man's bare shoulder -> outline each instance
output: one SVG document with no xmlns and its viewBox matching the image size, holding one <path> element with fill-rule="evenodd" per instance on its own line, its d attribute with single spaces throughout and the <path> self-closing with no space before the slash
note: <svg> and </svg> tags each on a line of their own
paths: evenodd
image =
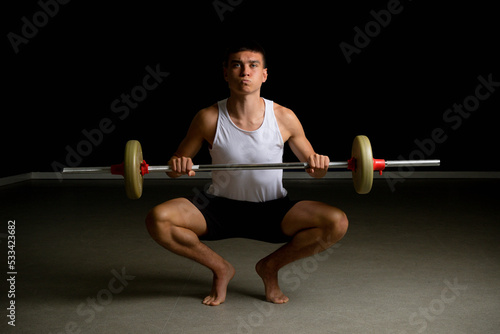
<svg viewBox="0 0 500 334">
<path fill-rule="evenodd" d="M 193 122 L 197 127 L 201 127 L 205 128 L 210 127 L 208 128 L 213 127 L 217 124 L 218 114 L 218 108 L 217 103 L 213 105 L 208 107 L 200 110 L 196 115 L 193 120 Z"/>
<path fill-rule="evenodd" d="M 302 132 L 302 127 L 300 121 L 292 110 L 276 103 L 274 103 L 274 108 L 275 116 L 277 120 L 283 139 L 286 142 L 290 137 L 295 135 L 298 133 Z"/>
<path fill-rule="evenodd" d="M 275 102 L 272 102 L 275 104 L 273 105 L 275 113 L 277 117 L 286 117 L 292 114 L 294 114 L 292 110 L 281 105 Z"/>
<path fill-rule="evenodd" d="M 295 113 L 290 109 L 280 105 L 276 103 L 274 103 L 274 107 L 275 115 L 277 119 L 279 124 L 284 126 L 288 128 L 288 127 L 295 126 L 299 125 L 300 123 Z"/>
<path fill-rule="evenodd" d="M 216 104 L 214 104 L 206 108 L 202 109 L 198 112 L 196 117 L 199 117 L 205 120 L 213 119 L 213 118 L 217 119 L 218 117 L 218 105 Z"/>
<path fill-rule="evenodd" d="M 218 108 L 217 103 L 213 105 L 208 107 L 200 110 L 195 116 L 192 122 L 190 129 L 190 133 L 194 135 L 200 135 L 211 144 L 215 135 L 215 130 L 217 125 L 218 117 Z"/>
</svg>

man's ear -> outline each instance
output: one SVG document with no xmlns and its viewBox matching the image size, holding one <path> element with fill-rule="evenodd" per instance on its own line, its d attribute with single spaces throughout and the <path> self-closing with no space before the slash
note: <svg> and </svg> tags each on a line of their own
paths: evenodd
<svg viewBox="0 0 500 334">
<path fill-rule="evenodd" d="M 228 71 L 227 67 L 223 67 L 223 73 L 225 81 L 228 82 Z"/>
<path fill-rule="evenodd" d="M 264 70 L 263 68 L 263 83 L 267 81 L 268 75 L 268 71 L 266 67 Z"/>
</svg>

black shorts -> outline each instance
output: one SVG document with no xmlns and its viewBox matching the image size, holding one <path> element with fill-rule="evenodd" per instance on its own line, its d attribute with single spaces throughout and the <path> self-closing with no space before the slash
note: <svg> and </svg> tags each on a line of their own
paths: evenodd
<svg viewBox="0 0 500 334">
<path fill-rule="evenodd" d="M 287 213 L 298 201 L 293 201 L 286 197 L 266 202 L 253 202 L 233 200 L 208 194 L 204 192 L 200 192 L 192 198 L 188 198 L 200 211 L 206 220 L 208 233 L 200 237 L 200 240 L 219 240 L 231 238 L 244 238 L 258 240 L 273 243 L 283 243 L 288 242 L 293 238 L 282 233 L 281 222 Z"/>
</svg>

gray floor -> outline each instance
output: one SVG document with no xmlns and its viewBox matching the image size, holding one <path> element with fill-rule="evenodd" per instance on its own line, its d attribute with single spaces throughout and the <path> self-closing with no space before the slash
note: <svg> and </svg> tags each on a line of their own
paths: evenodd
<svg viewBox="0 0 500 334">
<path fill-rule="evenodd" d="M 207 180 L 146 180 L 143 199 L 136 201 L 126 200 L 120 181 L 30 181 L 0 188 L 1 218 L 3 228 L 0 232 L 2 267 L 6 277 L 7 239 L 7 221 L 16 220 L 16 327 L 7 326 L 8 286 L 1 280 L 0 333 L 327 333 L 500 333 L 500 198 L 498 192 L 500 180 L 405 180 L 392 192 L 384 180 L 377 180 L 370 195 L 355 195 L 349 180 L 286 181 L 291 197 L 321 200 L 342 208 L 350 218 L 350 230 L 344 239 L 328 252 L 285 267 L 280 273 L 281 287 L 291 300 L 287 305 L 274 305 L 263 301 L 263 285 L 253 268 L 255 263 L 279 246 L 249 240 L 235 239 L 208 244 L 233 264 L 238 272 L 229 287 L 226 303 L 218 307 L 208 307 L 201 304 L 211 285 L 211 273 L 200 265 L 168 253 L 151 240 L 143 224 L 144 216 L 153 205 L 174 197 L 192 194 L 195 188 L 205 186 Z"/>
</svg>

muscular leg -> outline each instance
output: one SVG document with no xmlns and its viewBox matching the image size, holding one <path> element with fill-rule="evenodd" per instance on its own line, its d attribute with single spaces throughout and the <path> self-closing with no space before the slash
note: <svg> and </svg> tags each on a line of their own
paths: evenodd
<svg viewBox="0 0 500 334">
<path fill-rule="evenodd" d="M 157 206 L 150 211 L 146 219 L 146 226 L 152 238 L 162 246 L 176 254 L 189 258 L 211 269 L 213 273 L 213 284 L 211 292 L 202 302 L 206 305 L 216 306 L 224 302 L 229 281 L 233 278 L 235 271 L 233 266 L 199 240 L 199 237 L 207 232 L 207 227 L 205 219 L 198 209 L 189 201 L 183 198 L 178 198 L 166 202 Z"/>
<path fill-rule="evenodd" d="M 282 229 L 285 234 L 294 238 L 291 241 L 257 263 L 256 270 L 263 280 L 265 287 L 266 299 L 271 302 L 280 304 L 285 303 L 289 300 L 282 292 L 278 283 L 278 271 L 284 266 L 290 263 L 315 254 L 325 250 L 340 240 L 347 233 L 348 221 L 346 215 L 340 210 L 320 202 L 306 201 L 301 201 L 291 208 L 282 221 Z"/>
</svg>

